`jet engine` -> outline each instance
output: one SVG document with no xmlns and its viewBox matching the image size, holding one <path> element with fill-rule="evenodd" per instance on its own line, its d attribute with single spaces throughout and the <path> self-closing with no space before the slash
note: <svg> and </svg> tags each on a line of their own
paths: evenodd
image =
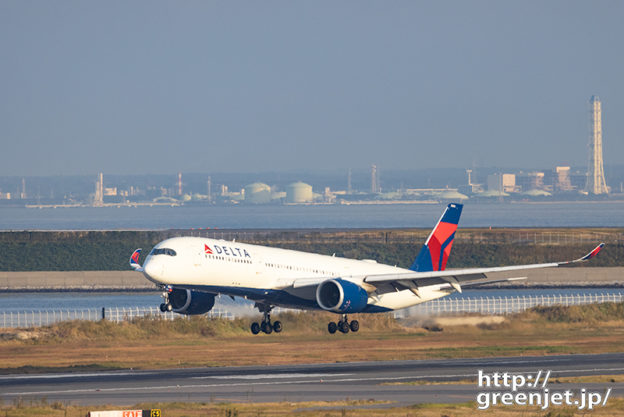
<svg viewBox="0 0 624 417">
<path fill-rule="evenodd" d="M 215 303 L 215 294 L 178 288 L 172 288 L 168 295 L 168 300 L 174 312 L 187 315 L 205 314 L 212 309 Z"/>
<path fill-rule="evenodd" d="M 317 302 L 321 308 L 338 313 L 354 313 L 362 311 L 366 307 L 368 299 L 368 294 L 362 287 L 349 281 L 338 278 L 339 279 L 330 279 L 323 282 L 317 287 L 316 296 Z"/>
</svg>

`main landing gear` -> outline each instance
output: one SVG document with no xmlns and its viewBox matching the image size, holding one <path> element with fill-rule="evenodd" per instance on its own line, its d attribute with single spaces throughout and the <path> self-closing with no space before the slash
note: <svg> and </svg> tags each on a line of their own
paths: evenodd
<svg viewBox="0 0 624 417">
<path fill-rule="evenodd" d="M 255 322 L 251 324 L 251 332 L 255 335 L 261 331 L 267 334 L 271 334 L 274 330 L 277 333 L 281 332 L 283 328 L 282 323 L 278 321 L 271 323 L 270 312 L 273 307 L 268 305 L 262 304 L 257 304 L 256 306 L 264 315 L 263 321 L 259 324 Z"/>
<path fill-rule="evenodd" d="M 343 314 L 341 320 L 337 323 L 331 321 L 328 325 L 328 333 L 333 334 L 338 330 L 345 334 L 349 332 L 350 329 L 353 332 L 357 332 L 359 329 L 359 323 L 356 319 L 349 322 L 346 314 Z"/>
</svg>

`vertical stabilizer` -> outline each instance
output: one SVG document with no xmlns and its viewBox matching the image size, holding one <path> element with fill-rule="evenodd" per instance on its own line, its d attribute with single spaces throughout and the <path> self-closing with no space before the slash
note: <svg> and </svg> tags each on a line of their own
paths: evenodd
<svg viewBox="0 0 624 417">
<path fill-rule="evenodd" d="M 463 205 L 455 203 L 451 203 L 447 207 L 437 224 L 427 239 L 424 245 L 410 268 L 411 270 L 419 272 L 436 271 L 441 271 L 445 269 L 457 228 Z"/>
</svg>

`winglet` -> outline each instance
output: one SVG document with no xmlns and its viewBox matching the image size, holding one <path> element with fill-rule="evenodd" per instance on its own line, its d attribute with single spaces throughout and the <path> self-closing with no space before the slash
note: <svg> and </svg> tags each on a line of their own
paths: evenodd
<svg viewBox="0 0 624 417">
<path fill-rule="evenodd" d="M 142 266 L 138 263 L 139 261 L 139 257 L 142 250 L 141 248 L 135 250 L 131 256 L 129 261 L 130 265 L 135 271 L 142 272 L 143 270 Z"/>
<path fill-rule="evenodd" d="M 595 257 L 602 249 L 605 245 L 604 243 L 601 243 L 597 246 L 590 252 L 586 255 L 582 257 L 572 261 L 564 262 L 559 263 L 559 266 L 565 266 L 581 262 L 584 262 L 589 260 Z"/>
<path fill-rule="evenodd" d="M 580 261 L 586 261 L 593 258 L 601 251 L 605 244 L 603 243 L 601 243 L 589 253 L 583 257 L 578 260 Z"/>
</svg>

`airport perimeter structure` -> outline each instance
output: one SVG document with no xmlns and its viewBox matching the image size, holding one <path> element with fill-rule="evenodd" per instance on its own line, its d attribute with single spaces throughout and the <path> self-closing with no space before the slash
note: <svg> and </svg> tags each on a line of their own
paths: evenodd
<svg viewBox="0 0 624 417">
<path fill-rule="evenodd" d="M 394 318 L 425 317 L 449 314 L 449 315 L 471 313 L 491 315 L 508 314 L 520 312 L 536 306 L 567 306 L 609 302 L 614 303 L 624 302 L 624 291 L 617 293 L 595 294 L 585 294 L 581 293 L 564 295 L 497 296 L 489 297 L 444 298 L 433 300 L 414 306 L 392 312 Z M 171 320 L 190 317 L 171 312 L 162 313 L 157 306 L 152 307 L 108 307 L 85 309 L 50 309 L 0 312 L 0 328 L 15 328 L 44 326 L 63 321 L 78 320 L 96 321 L 106 320 L 118 323 L 144 317 L 152 317 L 158 319 Z M 258 314 L 251 303 L 232 309 L 227 309 L 216 307 L 204 315 L 211 318 L 233 319 L 240 317 L 253 316 Z M 278 307 L 273 310 L 274 315 L 290 310 Z"/>
<path fill-rule="evenodd" d="M 0 291 L 109 291 L 113 290 L 136 291 L 144 291 L 157 290 L 154 284 L 148 281 L 142 274 L 132 271 L 46 271 L 18 272 L 0 271 Z M 547 287 L 603 287 L 607 286 L 624 287 L 624 267 L 583 267 L 581 268 L 563 268 L 523 271 L 522 275 L 528 278 L 524 281 L 493 284 L 495 288 L 530 287 L 540 288 Z M 502 275 L 492 274 L 492 279 Z"/>
</svg>

